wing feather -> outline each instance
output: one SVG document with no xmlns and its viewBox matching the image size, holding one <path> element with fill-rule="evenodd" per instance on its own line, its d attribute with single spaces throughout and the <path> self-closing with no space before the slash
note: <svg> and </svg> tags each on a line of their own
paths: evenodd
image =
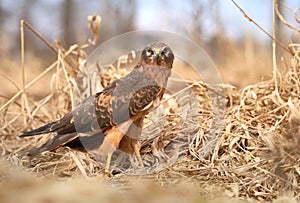
<svg viewBox="0 0 300 203">
<path fill-rule="evenodd" d="M 80 141 L 78 133 L 89 134 L 100 132 L 102 133 L 114 126 L 119 125 L 143 112 L 147 108 L 152 106 L 154 100 L 162 97 L 168 77 L 161 76 L 155 67 L 144 67 L 138 64 L 128 75 L 121 79 L 114 81 L 101 92 L 87 98 L 75 109 L 59 120 L 45 125 L 39 128 L 22 134 L 22 137 L 46 133 L 53 132 L 57 132 L 57 136 L 42 146 L 30 152 L 30 155 L 35 155 L 47 150 L 53 150 L 63 145 L 68 145 L 69 142 L 71 146 L 79 145 Z M 83 140 L 87 143 L 91 143 L 90 140 L 95 140 L 98 135 L 93 136 L 88 136 Z M 155 77 L 155 74 L 158 78 L 162 77 L 163 81 L 161 84 Z"/>
</svg>

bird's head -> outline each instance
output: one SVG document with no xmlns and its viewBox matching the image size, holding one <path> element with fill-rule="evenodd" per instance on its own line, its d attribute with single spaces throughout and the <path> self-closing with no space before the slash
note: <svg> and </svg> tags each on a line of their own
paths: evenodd
<svg viewBox="0 0 300 203">
<path fill-rule="evenodd" d="M 173 64 L 174 56 L 173 52 L 172 51 L 169 46 L 162 42 L 154 42 L 150 44 L 142 51 L 141 60 L 143 65 L 150 65 L 166 67 L 166 68 L 171 69 Z"/>
</svg>

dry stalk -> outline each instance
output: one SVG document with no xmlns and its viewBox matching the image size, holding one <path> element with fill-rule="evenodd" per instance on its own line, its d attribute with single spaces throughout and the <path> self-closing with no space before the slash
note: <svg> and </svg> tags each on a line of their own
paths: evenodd
<svg viewBox="0 0 300 203">
<path fill-rule="evenodd" d="M 243 15 L 248 21 L 253 23 L 254 24 L 263 32 L 269 37 L 277 43 L 282 49 L 286 51 L 290 54 L 293 55 L 293 53 L 280 42 L 276 39 L 275 40 L 271 34 L 270 34 L 262 27 L 247 14 L 235 1 L 236 0 L 231 0 L 238 9 L 240 10 Z"/>
<path fill-rule="evenodd" d="M 173 155 L 178 155 L 176 162 L 161 169 L 159 163 L 154 174 L 146 175 L 148 168 L 138 170 L 133 167 L 125 168 L 124 173 L 111 177 L 103 176 L 103 167 L 88 154 L 72 150 L 68 148 L 61 148 L 53 152 L 47 152 L 30 160 L 23 154 L 29 149 L 46 142 L 53 135 L 22 139 L 16 138 L 19 131 L 33 128 L 63 115 L 71 109 L 70 98 L 74 90 L 74 75 L 68 68 L 67 56 L 74 54 L 84 63 L 85 57 L 83 49 L 87 46 L 74 45 L 68 48 L 59 47 L 57 60 L 31 82 L 25 85 L 10 99 L 1 106 L 0 111 L 3 115 L 0 119 L 1 124 L 0 149 L 2 156 L 15 166 L 23 166 L 36 176 L 46 179 L 50 177 L 60 180 L 71 180 L 78 176 L 86 181 L 92 179 L 97 181 L 103 179 L 114 183 L 122 191 L 132 188 L 137 177 L 127 174 L 139 174 L 143 180 L 150 179 L 165 187 L 177 185 L 182 179 L 186 180 L 205 195 L 213 197 L 216 190 L 232 198 L 271 201 L 278 199 L 288 190 L 293 194 L 290 200 L 299 200 L 300 196 L 299 182 L 300 178 L 299 151 L 300 133 L 300 102 L 298 97 L 300 92 L 300 57 L 296 54 L 284 73 L 280 73 L 274 60 L 272 79 L 257 83 L 239 90 L 229 85 L 223 86 L 230 90 L 225 92 L 227 98 L 229 98 L 225 121 L 225 126 L 220 135 L 215 141 L 216 145 L 204 158 L 203 153 L 205 145 L 209 139 L 208 134 L 212 121 L 212 105 L 208 92 L 220 88 L 197 81 L 182 81 L 188 83 L 187 87 L 163 100 L 164 107 L 153 118 L 149 116 L 146 127 L 143 132 L 146 137 L 142 144 L 142 155 L 146 164 L 154 160 L 157 164 Z M 38 101 L 27 97 L 21 107 L 18 100 L 25 91 L 56 67 L 51 84 L 51 93 Z M 117 68 L 112 68 L 110 74 L 105 76 L 107 81 L 127 73 Z M 276 44 L 280 46 L 277 41 L 276 36 L 271 36 L 274 44 L 273 57 L 276 58 Z M 100 23 L 99 18 L 89 17 L 90 22 Z M 26 117 L 27 126 L 23 126 L 20 117 Z M 95 37 L 86 43 L 95 43 L 97 38 Z M 152 158 L 153 152 L 157 152 L 157 157 Z M 254 21 L 240 9 L 249 20 Z M 130 161 L 134 163 L 135 159 L 131 157 Z M 91 26 L 91 32 L 96 33 Z M 21 108 L 27 111 L 22 113 Z M 101 26 L 95 26 L 98 30 Z M 214 191 L 213 195 L 208 191 Z"/>
</svg>

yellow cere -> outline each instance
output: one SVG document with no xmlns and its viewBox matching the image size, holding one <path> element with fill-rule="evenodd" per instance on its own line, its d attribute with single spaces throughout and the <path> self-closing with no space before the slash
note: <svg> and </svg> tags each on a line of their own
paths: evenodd
<svg viewBox="0 0 300 203">
<path fill-rule="evenodd" d="M 159 49 L 155 49 L 155 52 L 158 56 L 160 54 L 160 50 Z"/>
</svg>

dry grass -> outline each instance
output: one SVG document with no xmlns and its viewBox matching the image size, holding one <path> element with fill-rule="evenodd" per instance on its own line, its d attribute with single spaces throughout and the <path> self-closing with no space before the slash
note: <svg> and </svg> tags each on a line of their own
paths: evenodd
<svg viewBox="0 0 300 203">
<path fill-rule="evenodd" d="M 299 101 L 300 85 L 300 59 L 297 50 L 283 72 L 279 72 L 270 79 L 239 89 L 232 88 L 229 84 L 225 86 L 226 102 L 227 108 L 224 128 L 211 147 L 206 147 L 209 140 L 208 133 L 212 119 L 212 101 L 207 98 L 208 88 L 200 82 L 195 82 L 191 87 L 181 91 L 177 101 L 170 99 L 158 113 L 158 121 L 166 114 L 166 122 L 151 122 L 150 118 L 144 131 L 143 154 L 145 160 L 151 162 L 153 151 L 180 155 L 176 162 L 147 175 L 146 170 L 140 169 L 137 177 L 133 168 L 126 169 L 124 172 L 111 177 L 103 174 L 103 167 L 88 154 L 65 148 L 59 149 L 55 152 L 47 152 L 33 159 L 29 159 L 25 154 L 27 150 L 45 142 L 50 136 L 39 136 L 27 139 L 21 139 L 17 136 L 23 131 L 34 128 L 48 122 L 59 118 L 72 109 L 73 105 L 78 102 L 80 97 L 86 97 L 89 93 L 89 88 L 84 78 L 81 83 L 77 83 L 76 76 L 82 70 L 85 59 L 85 49 L 89 43 L 83 46 L 75 45 L 66 50 L 57 45 L 58 60 L 46 70 L 53 70 L 50 83 L 51 93 L 38 100 L 32 98 L 22 90 L 9 100 L 1 99 L 0 151 L 2 158 L 7 161 L 0 161 L 0 194 L 2 202 L 29 202 L 38 201 L 61 202 L 94 202 L 102 200 L 111 202 L 156 201 L 174 202 L 176 200 L 191 202 L 211 201 L 215 202 L 234 201 L 258 201 L 295 202 L 300 200 L 299 128 L 300 122 Z M 126 73 L 125 69 L 113 68 L 109 73 L 101 78 L 107 82 Z M 192 137 L 188 144 L 172 144 L 187 138 Z M 189 111 L 191 105 L 195 105 L 194 111 Z M 156 133 L 157 129 L 161 129 L 161 133 Z M 192 92 L 194 97 L 187 96 Z"/>
</svg>

